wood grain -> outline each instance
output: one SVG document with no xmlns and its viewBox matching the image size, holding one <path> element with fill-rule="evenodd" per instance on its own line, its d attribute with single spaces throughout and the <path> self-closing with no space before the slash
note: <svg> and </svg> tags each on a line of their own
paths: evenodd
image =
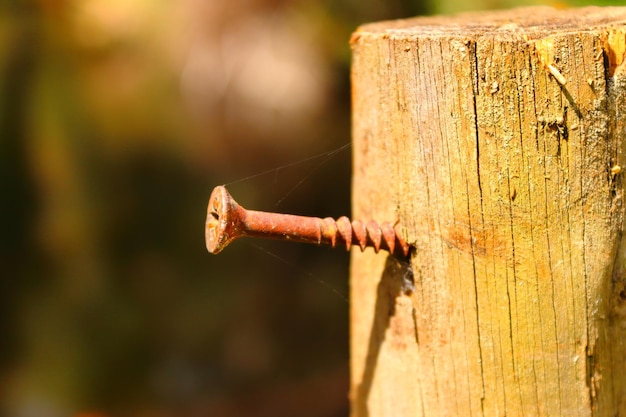
<svg viewBox="0 0 626 417">
<path fill-rule="evenodd" d="M 415 291 L 409 291 L 410 268 L 382 254 L 352 252 L 351 289 L 351 394 L 352 416 L 626 416 L 626 280 L 622 245 L 626 120 L 626 46 L 626 8 L 591 8 L 564 10 L 536 7 L 499 12 L 381 22 L 362 26 L 353 36 L 353 144 L 354 148 L 353 217 L 400 221 L 407 241 L 417 249 L 411 260 Z"/>
</svg>

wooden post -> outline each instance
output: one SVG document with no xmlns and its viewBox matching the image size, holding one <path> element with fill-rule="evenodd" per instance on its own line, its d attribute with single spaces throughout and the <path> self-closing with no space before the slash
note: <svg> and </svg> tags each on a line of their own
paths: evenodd
<svg viewBox="0 0 626 417">
<path fill-rule="evenodd" d="M 364 25 L 353 36 L 353 130 L 354 164 L 353 196 L 354 218 L 400 221 L 408 242 L 416 248 L 409 265 L 380 253 L 353 251 L 351 278 L 351 396 L 353 416 L 626 416 L 626 246 L 620 250 L 623 225 L 626 127 L 626 8 L 591 8 L 563 10 L 541 7 L 489 13 L 409 19 Z"/>
</svg>

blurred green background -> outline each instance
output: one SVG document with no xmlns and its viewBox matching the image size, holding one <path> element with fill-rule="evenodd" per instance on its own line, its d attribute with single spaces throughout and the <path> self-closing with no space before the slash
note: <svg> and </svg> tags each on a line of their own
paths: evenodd
<svg viewBox="0 0 626 417">
<path fill-rule="evenodd" d="M 204 220 L 208 196 L 214 185 L 228 183 L 233 197 L 248 208 L 336 217 L 350 212 L 350 135 L 349 36 L 359 23 L 417 15 L 520 5 L 517 1 L 484 0 L 429 2 L 402 0 L 204 0 L 158 1 L 138 0 L 4 0 L 0 10 L 0 416 L 32 417 L 81 416 L 348 416 L 348 254 L 313 246 L 260 241 L 238 241 L 216 257 L 204 249 Z"/>
</svg>

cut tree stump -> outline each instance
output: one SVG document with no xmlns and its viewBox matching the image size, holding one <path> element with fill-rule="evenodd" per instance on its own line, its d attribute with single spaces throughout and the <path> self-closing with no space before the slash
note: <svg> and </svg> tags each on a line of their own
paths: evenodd
<svg viewBox="0 0 626 417">
<path fill-rule="evenodd" d="M 409 19 L 363 25 L 353 36 L 353 140 L 354 153 L 353 218 L 398 221 L 408 242 L 415 248 L 410 264 L 374 251 L 352 252 L 351 289 L 351 389 L 352 417 L 405 416 L 626 416 L 626 245 L 620 250 L 623 226 L 626 125 L 626 8 L 590 8 L 563 10 L 539 7 L 498 12 Z"/>
</svg>

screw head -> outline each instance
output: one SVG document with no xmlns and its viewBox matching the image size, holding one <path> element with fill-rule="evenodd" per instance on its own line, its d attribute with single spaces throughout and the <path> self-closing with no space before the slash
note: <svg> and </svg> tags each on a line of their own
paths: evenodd
<svg viewBox="0 0 626 417">
<path fill-rule="evenodd" d="M 207 250 L 213 254 L 217 254 L 231 242 L 242 235 L 241 208 L 233 199 L 224 186 L 216 186 L 212 192 L 208 202 L 205 229 L 205 238 Z"/>
</svg>

